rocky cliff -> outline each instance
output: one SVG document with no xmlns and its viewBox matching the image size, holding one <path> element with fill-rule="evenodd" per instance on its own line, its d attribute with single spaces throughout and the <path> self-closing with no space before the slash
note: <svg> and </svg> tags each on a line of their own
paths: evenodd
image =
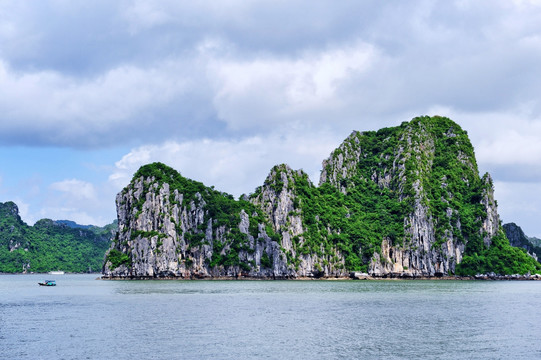
<svg viewBox="0 0 541 360">
<path fill-rule="evenodd" d="M 466 133 L 456 124 L 445 118 L 424 118 L 416 119 L 397 128 L 383 129 L 377 132 L 352 133 L 340 147 L 324 162 L 320 180 L 320 187 L 327 183 L 345 195 L 357 198 L 349 206 L 358 207 L 358 212 L 369 210 L 374 217 L 371 221 L 379 226 L 379 236 L 371 234 L 375 242 L 362 244 L 374 250 L 367 269 L 368 273 L 381 276 L 389 274 L 400 276 L 440 276 L 455 273 L 456 265 L 461 262 L 467 242 L 482 239 L 488 248 L 491 240 L 499 231 L 499 219 L 493 193 L 492 182 L 488 174 L 480 180 L 472 147 Z M 393 230 L 389 224 L 396 225 Z"/>
<path fill-rule="evenodd" d="M 519 250 L 511 250 L 500 224 L 490 175 L 479 176 L 473 148 L 465 131 L 452 121 L 442 117 L 420 117 L 396 127 L 382 129 L 376 132 L 353 132 L 323 163 L 319 186 L 315 186 L 304 172 L 280 165 L 274 167 L 263 184 L 251 196 L 236 200 L 230 196 L 183 177 L 173 169 L 158 163 L 143 166 L 134 176 L 132 182 L 117 196 L 118 232 L 103 267 L 104 277 L 271 277 L 275 278 L 347 276 L 351 271 L 360 271 L 375 276 L 437 276 L 494 271 L 505 273 L 536 271 L 539 264 Z"/>
<path fill-rule="evenodd" d="M 240 276 L 263 277 L 289 277 L 295 274 L 288 268 L 286 258 L 280 247 L 280 240 L 261 210 L 246 200 L 234 200 L 232 196 L 207 187 L 200 183 L 182 177 L 177 171 L 159 162 L 142 167 L 136 174 L 131 182 L 116 198 L 119 227 L 112 246 L 106 257 L 103 272 L 105 277 L 165 278 L 170 277 L 236 277 Z"/>
<path fill-rule="evenodd" d="M 521 227 L 513 223 L 503 224 L 503 228 L 511 246 L 518 247 L 525 249 L 531 257 L 532 256 L 535 260 L 538 260 L 538 257 L 541 256 L 541 247 L 536 244 L 531 242 L 530 238 L 525 235 Z"/>
<path fill-rule="evenodd" d="M 297 277 L 343 276 L 347 274 L 347 270 L 344 265 L 344 257 L 336 244 L 330 244 L 325 237 L 329 234 L 330 228 L 318 229 L 317 232 L 312 231 L 312 225 L 320 222 L 321 217 L 319 213 L 323 209 L 315 210 L 312 206 L 319 206 L 318 190 L 311 182 L 307 174 L 300 170 L 294 171 L 289 166 L 282 164 L 272 169 L 263 186 L 257 189 L 250 199 L 251 203 L 262 210 L 265 217 L 270 223 L 279 240 L 281 250 L 287 260 L 290 275 Z M 320 235 L 321 229 L 326 236 Z"/>
</svg>

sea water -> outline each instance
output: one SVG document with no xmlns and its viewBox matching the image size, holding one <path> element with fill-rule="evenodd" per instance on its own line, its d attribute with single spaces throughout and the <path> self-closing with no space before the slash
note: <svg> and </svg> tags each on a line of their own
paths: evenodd
<svg viewBox="0 0 541 360">
<path fill-rule="evenodd" d="M 0 275 L 0 359 L 360 359 L 541 359 L 541 281 L 212 281 L 102 281 L 95 275 L 60 275 L 55 277 L 57 287 L 38 286 L 48 275 Z"/>
</svg>

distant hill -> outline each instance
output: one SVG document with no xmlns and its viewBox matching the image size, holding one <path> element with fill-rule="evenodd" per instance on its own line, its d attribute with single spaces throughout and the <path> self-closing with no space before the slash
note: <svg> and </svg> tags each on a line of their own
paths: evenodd
<svg viewBox="0 0 541 360">
<path fill-rule="evenodd" d="M 541 247 L 541 239 L 534 237 L 528 237 L 529 242 L 533 245 L 539 247 Z"/>
<path fill-rule="evenodd" d="M 90 225 L 81 225 L 76 223 L 76 222 L 69 220 L 56 220 L 55 223 L 60 225 L 64 225 L 71 228 L 84 229 L 88 229 L 94 226 Z"/>
<path fill-rule="evenodd" d="M 72 221 L 66 220 L 55 221 L 48 219 L 39 220 L 34 226 L 30 226 L 21 220 L 17 205 L 12 202 L 0 203 L 0 272 L 7 273 L 34 272 L 46 272 L 54 270 L 62 270 L 68 272 L 78 272 L 99 271 L 103 262 L 105 252 L 109 245 L 116 224 L 111 224 L 104 227 L 100 227 L 89 225 L 80 225 Z"/>
<path fill-rule="evenodd" d="M 114 219 L 113 223 L 101 227 L 93 225 L 82 225 L 70 220 L 55 220 L 54 223 L 58 225 L 62 225 L 74 229 L 85 229 L 91 231 L 97 235 L 104 236 L 108 238 L 112 236 L 113 232 L 117 229 L 118 225 L 118 220 Z"/>
<path fill-rule="evenodd" d="M 519 247 L 524 249 L 532 256 L 537 259 L 541 256 L 541 240 L 535 238 L 531 238 L 525 235 L 521 227 L 513 223 L 508 223 L 503 225 L 503 228 L 509 241 L 511 245 L 515 247 Z"/>
</svg>

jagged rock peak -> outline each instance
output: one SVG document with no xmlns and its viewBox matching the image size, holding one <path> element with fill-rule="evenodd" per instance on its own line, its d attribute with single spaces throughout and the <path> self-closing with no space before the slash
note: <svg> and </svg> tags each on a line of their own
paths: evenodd
<svg viewBox="0 0 541 360">
<path fill-rule="evenodd" d="M 361 140 L 363 136 L 363 132 L 353 131 L 336 150 L 334 150 L 330 157 L 322 162 L 322 170 L 320 175 L 319 186 L 327 182 L 337 187 L 343 192 L 345 192 L 345 184 L 340 184 L 340 180 L 353 176 L 356 171 L 356 167 L 361 157 L 362 151 Z"/>
<path fill-rule="evenodd" d="M 338 189 L 343 193 L 347 192 L 348 180 L 357 175 L 377 181 L 380 186 L 397 188 L 404 184 L 405 166 L 409 163 L 410 167 L 416 167 L 415 171 L 425 172 L 431 168 L 436 154 L 435 144 L 450 145 L 453 149 L 457 160 L 478 176 L 478 171 L 473 148 L 466 132 L 457 124 L 448 118 L 437 116 L 431 117 L 425 116 L 416 118 L 409 122 L 403 122 L 400 126 L 381 129 L 377 131 L 367 131 L 363 132 L 353 131 L 337 149 L 333 151 L 329 157 L 323 161 L 319 184 L 327 183 Z M 370 171 L 359 174 L 360 167 Z"/>
<path fill-rule="evenodd" d="M 319 191 L 312 183 L 306 173 L 301 170 L 293 170 L 285 164 L 281 164 L 272 168 L 269 175 L 262 186 L 257 189 L 250 200 L 255 206 L 262 210 L 266 218 L 272 226 L 272 230 L 281 237 L 280 246 L 288 261 L 287 265 L 295 271 L 291 272 L 296 276 L 310 277 L 331 276 L 344 276 L 347 272 L 344 266 L 343 256 L 334 244 L 328 244 L 323 251 L 323 244 L 315 243 L 312 237 L 316 233 L 307 227 L 319 221 L 320 215 L 313 212 L 312 208 L 317 200 Z M 321 229 L 324 236 L 328 235 L 328 229 Z"/>
<path fill-rule="evenodd" d="M 299 211 L 299 201 L 297 195 L 297 183 L 301 182 L 306 185 L 311 187 L 313 186 L 306 173 L 301 170 L 294 171 L 287 164 L 282 164 L 273 166 L 262 187 L 261 185 L 252 196 L 250 201 L 255 205 L 262 209 L 273 226 L 274 231 L 278 231 L 291 220 L 289 215 Z M 297 232 L 302 231 L 302 226 L 294 231 Z"/>
<path fill-rule="evenodd" d="M 306 180 L 311 187 L 312 183 L 309 178 L 307 174 L 302 170 L 293 170 L 286 164 L 279 164 L 281 165 L 276 165 L 270 170 L 269 174 L 265 180 L 263 186 L 258 187 L 252 197 L 260 195 L 258 194 L 265 190 L 272 190 L 274 193 L 276 195 L 283 191 L 287 191 L 292 189 L 293 184 L 300 179 Z"/>
</svg>

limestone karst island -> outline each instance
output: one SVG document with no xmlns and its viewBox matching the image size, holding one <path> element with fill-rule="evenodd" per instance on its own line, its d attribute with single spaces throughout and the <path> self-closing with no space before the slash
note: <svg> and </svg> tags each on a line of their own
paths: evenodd
<svg viewBox="0 0 541 360">
<path fill-rule="evenodd" d="M 479 175 L 473 148 L 467 134 L 459 125 L 446 117 L 418 117 L 397 127 L 365 132 L 354 131 L 324 162 L 318 185 L 313 184 L 303 170 L 294 170 L 284 164 L 273 167 L 264 183 L 251 194 L 236 200 L 230 195 L 184 177 L 177 171 L 161 163 L 146 164 L 136 172 L 131 182 L 117 196 L 118 227 L 106 256 L 103 271 L 103 278 L 307 278 L 349 277 L 353 273 L 376 277 L 425 277 L 472 276 L 477 274 L 532 275 L 541 270 L 534 253 L 510 244 L 499 219 L 490 174 Z"/>
</svg>

